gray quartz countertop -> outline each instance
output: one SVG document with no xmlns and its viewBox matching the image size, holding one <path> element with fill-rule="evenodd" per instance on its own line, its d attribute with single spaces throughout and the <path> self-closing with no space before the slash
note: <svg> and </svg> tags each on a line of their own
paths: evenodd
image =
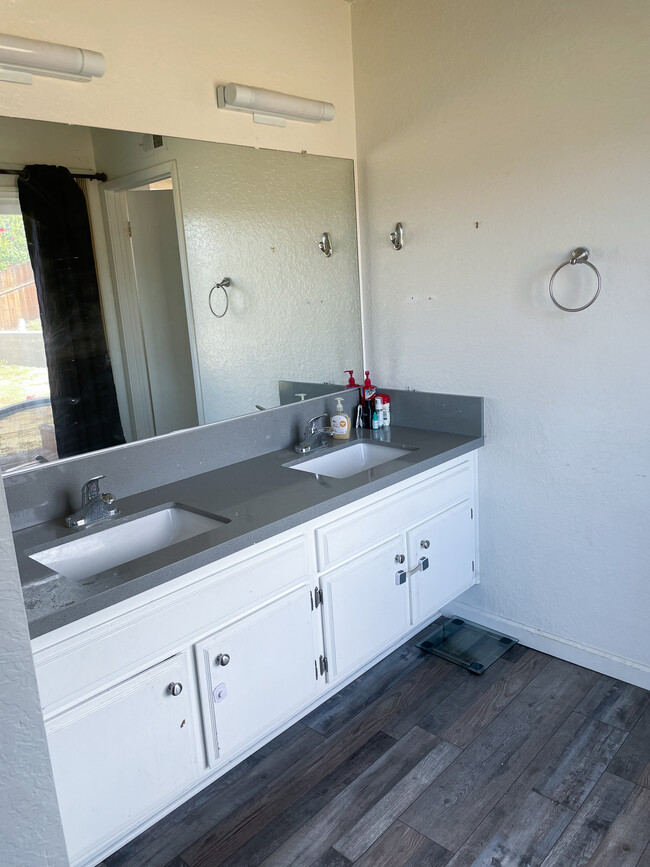
<svg viewBox="0 0 650 867">
<path fill-rule="evenodd" d="M 35 638 L 245 548 L 482 446 L 484 438 L 394 426 L 389 429 L 390 444 L 404 446 L 404 456 L 341 480 L 293 470 L 283 465 L 300 459 L 292 449 L 283 449 L 120 499 L 117 492 L 121 515 L 82 530 L 65 528 L 63 518 L 16 531 L 14 538 L 31 636 Z M 84 579 L 65 578 L 28 556 L 83 535 L 88 536 L 173 503 L 228 520 L 216 528 Z M 328 449 L 346 448 L 357 438 L 381 441 L 374 431 L 353 432 L 350 442 L 332 442 Z M 312 456 L 326 453 L 321 449 Z"/>
</svg>

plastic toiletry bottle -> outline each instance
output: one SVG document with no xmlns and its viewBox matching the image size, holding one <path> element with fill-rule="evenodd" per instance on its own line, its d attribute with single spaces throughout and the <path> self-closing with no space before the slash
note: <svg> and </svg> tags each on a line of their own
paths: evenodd
<svg viewBox="0 0 650 867">
<path fill-rule="evenodd" d="M 374 400 L 374 409 L 377 415 L 378 419 L 378 427 L 381 428 L 384 426 L 383 399 L 383 396 L 375 393 Z"/>
<path fill-rule="evenodd" d="M 350 416 L 347 415 L 343 407 L 343 398 L 336 398 L 337 407 L 335 412 L 331 418 L 331 426 L 333 430 L 333 438 L 339 440 L 350 438 L 351 423 Z"/>
<path fill-rule="evenodd" d="M 353 374 L 353 370 L 345 370 L 344 372 L 349 374 L 349 378 L 348 383 L 345 388 L 355 388 L 359 387 L 355 380 Z"/>
<path fill-rule="evenodd" d="M 376 387 L 371 383 L 370 374 L 369 370 L 364 372 L 366 377 L 362 389 L 362 402 L 366 403 L 370 402 L 372 407 L 372 399 L 376 392 Z"/>
<path fill-rule="evenodd" d="M 378 430 L 379 428 L 379 420 L 377 411 L 375 410 L 372 414 L 372 430 Z"/>
<path fill-rule="evenodd" d="M 382 394 L 383 410 L 383 427 L 389 427 L 391 422 L 390 413 L 390 398 L 387 394 Z"/>
</svg>

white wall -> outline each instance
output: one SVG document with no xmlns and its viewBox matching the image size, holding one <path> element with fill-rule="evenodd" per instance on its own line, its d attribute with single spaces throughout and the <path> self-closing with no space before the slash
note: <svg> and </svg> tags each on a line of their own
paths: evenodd
<svg viewBox="0 0 650 867">
<path fill-rule="evenodd" d="M 125 129 L 271 148 L 352 157 L 355 151 L 349 5 L 342 0 L 235 0 L 188 0 L 182 4 L 173 0 L 66 0 L 64 5 L 46 0 L 15 0 L 2 6 L 2 31 L 25 37 L 76 45 L 104 53 L 107 67 L 104 77 L 86 85 L 37 77 L 31 87 L 0 82 L 0 114 L 119 129 Z M 245 83 L 335 103 L 337 112 L 334 121 L 320 124 L 288 123 L 285 129 L 254 124 L 250 115 L 216 109 L 216 85 L 231 81 Z"/>
<path fill-rule="evenodd" d="M 650 8 L 645 0 L 501 0 L 409 0 L 358 0 L 352 7 L 353 37 L 365 287 L 370 300 L 370 366 L 377 381 L 435 391 L 485 395 L 488 441 L 481 454 L 481 585 L 465 595 L 466 613 L 556 653 L 650 686 L 650 537 L 648 519 L 650 496 L 650 343 L 648 226 L 650 117 L 647 108 Z M 581 313 L 566 314 L 553 307 L 546 288 L 551 271 L 579 244 L 588 246 L 603 278 L 602 294 L 593 307 Z M 593 288 L 589 270 L 564 268 L 562 284 Z M 397 219 L 404 221 L 405 247 L 396 253 L 386 237 Z"/>
<path fill-rule="evenodd" d="M 33 662 L 27 641 L 27 623 L 8 518 L 4 488 L 0 484 L 0 658 L 2 662 L 2 688 L 0 692 L 0 768 L 0 861 L 4 867 L 62 867 L 68 863 L 52 779 L 52 775 Z"/>
<path fill-rule="evenodd" d="M 0 165 L 4 167 L 19 167 L 33 163 L 45 163 L 65 166 L 80 171 L 95 172 L 94 159 L 90 131 L 81 127 L 72 127 L 65 124 L 52 124 L 46 127 L 36 121 L 0 116 Z"/>
</svg>

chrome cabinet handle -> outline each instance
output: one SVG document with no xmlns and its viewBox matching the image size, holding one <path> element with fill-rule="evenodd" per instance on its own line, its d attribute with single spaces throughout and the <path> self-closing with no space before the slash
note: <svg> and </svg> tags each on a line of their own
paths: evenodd
<svg viewBox="0 0 650 867">
<path fill-rule="evenodd" d="M 215 661 L 217 665 L 226 666 L 229 664 L 231 658 L 229 654 L 225 653 L 221 653 L 216 656 Z"/>
<path fill-rule="evenodd" d="M 420 542 L 420 546 L 425 550 L 429 548 L 430 546 L 430 541 L 426 539 Z"/>
<path fill-rule="evenodd" d="M 417 572 L 426 571 L 429 567 L 429 561 L 428 557 L 421 557 L 415 567 L 409 570 L 398 570 L 395 575 L 395 583 L 399 586 L 404 584 L 409 576 Z"/>
<path fill-rule="evenodd" d="M 403 554 L 397 554 L 395 557 L 395 562 L 399 564 L 403 564 L 405 561 L 405 555 Z"/>
<path fill-rule="evenodd" d="M 172 696 L 177 696 L 181 694 L 183 687 L 180 682 L 173 682 L 168 685 L 167 690 Z"/>
</svg>

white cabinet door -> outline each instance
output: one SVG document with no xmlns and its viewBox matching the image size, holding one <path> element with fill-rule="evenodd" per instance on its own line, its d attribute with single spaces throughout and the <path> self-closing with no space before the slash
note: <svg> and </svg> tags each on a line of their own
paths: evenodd
<svg viewBox="0 0 650 867">
<path fill-rule="evenodd" d="M 323 593 L 323 612 L 325 623 L 327 657 L 331 679 L 337 679 L 357 669 L 407 632 L 410 624 L 410 609 L 408 581 L 405 574 L 406 564 L 397 562 L 396 558 L 406 558 L 404 537 L 400 534 L 321 578 Z"/>
<path fill-rule="evenodd" d="M 192 684 L 188 654 L 181 653 L 49 720 L 46 727 L 57 792 L 69 857 L 72 863 L 78 862 L 131 827 L 188 787 L 199 775 L 197 739 L 198 733 L 193 713 Z M 172 684 L 181 684 L 181 693 L 173 696 L 168 687 Z"/>
<path fill-rule="evenodd" d="M 223 759 L 229 760 L 311 702 L 321 690 L 324 681 L 317 673 L 317 664 L 322 651 L 319 613 L 312 607 L 310 590 L 305 583 L 284 596 L 196 645 L 197 661 L 201 686 L 201 698 L 209 762 L 211 766 Z"/>
<path fill-rule="evenodd" d="M 413 597 L 414 623 L 423 622 L 474 583 L 475 539 L 475 529 L 471 501 L 465 501 L 429 519 L 407 533 L 410 569 L 414 569 L 423 556 L 428 559 L 428 568 L 413 573 L 411 577 L 411 590 Z"/>
</svg>

